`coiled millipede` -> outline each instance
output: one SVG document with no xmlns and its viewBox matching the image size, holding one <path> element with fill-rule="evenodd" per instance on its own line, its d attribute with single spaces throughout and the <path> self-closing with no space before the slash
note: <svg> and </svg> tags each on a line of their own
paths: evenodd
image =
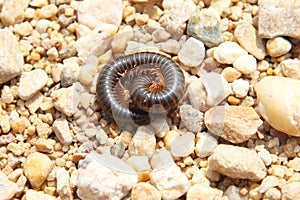
<svg viewBox="0 0 300 200">
<path fill-rule="evenodd" d="M 177 64 L 167 57 L 157 53 L 141 52 L 121 57 L 110 63 L 105 66 L 100 73 L 98 78 L 96 91 L 98 100 L 100 107 L 110 118 L 114 120 L 119 127 L 124 130 L 127 125 L 145 125 L 150 123 L 151 121 L 150 115 L 169 113 L 176 109 L 185 92 L 185 82 L 183 73 Z"/>
</svg>

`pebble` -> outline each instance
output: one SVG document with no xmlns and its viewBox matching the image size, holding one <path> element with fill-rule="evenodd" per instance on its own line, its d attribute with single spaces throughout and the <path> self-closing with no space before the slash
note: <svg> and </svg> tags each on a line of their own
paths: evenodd
<svg viewBox="0 0 300 200">
<path fill-rule="evenodd" d="M 83 66 L 82 66 L 79 71 L 78 78 L 78 79 L 82 85 L 87 85 L 87 86 L 92 84 L 93 78 L 97 72 L 97 67 L 95 65 L 87 64 Z"/>
<path fill-rule="evenodd" d="M 224 78 L 223 76 L 217 73 L 213 72 L 209 73 L 207 73 L 203 74 L 201 78 L 192 80 L 190 84 L 187 89 L 188 93 L 188 96 L 192 106 L 196 109 L 198 109 L 203 112 L 207 111 L 208 109 L 221 103 L 231 92 L 231 88 L 228 83 Z"/>
<path fill-rule="evenodd" d="M 137 185 L 138 177 L 134 169 L 129 165 L 120 159 L 114 156 L 103 154 L 97 154 L 96 152 L 92 152 L 87 155 L 84 160 L 79 161 L 79 165 L 77 183 L 77 194 L 81 200 L 96 199 L 102 199 L 108 197 L 112 199 L 121 199 L 127 195 L 133 187 L 136 183 Z"/>
<path fill-rule="evenodd" d="M 51 96 L 54 102 L 54 106 L 55 108 L 68 116 L 72 116 L 75 113 L 80 100 L 80 98 L 79 94 L 75 88 L 74 83 L 73 85 L 67 88 L 63 88 L 56 90 L 52 92 Z"/>
<path fill-rule="evenodd" d="M 224 196 L 228 197 L 229 200 L 234 199 L 247 200 L 247 196 L 242 196 L 240 193 L 241 188 L 238 187 L 233 185 L 230 185 L 226 190 L 224 193 Z"/>
<path fill-rule="evenodd" d="M 300 24 L 298 14 L 299 16 L 299 11 L 298 7 L 300 4 L 298 1 L 291 0 L 287 0 L 283 2 L 281 1 L 275 1 L 271 3 L 267 0 L 262 0 L 258 2 L 259 10 L 258 30 L 259 34 L 262 38 L 273 38 L 277 36 L 288 36 L 294 38 L 300 38 Z M 290 20 L 294 18 L 296 20 Z"/>
<path fill-rule="evenodd" d="M 28 108 L 29 112 L 33 114 L 34 113 L 39 109 L 44 100 L 44 97 L 41 92 L 36 93 L 33 97 L 32 97 L 26 101 L 25 102 L 25 106 Z"/>
<path fill-rule="evenodd" d="M 29 5 L 33 7 L 41 8 L 42 7 L 48 5 L 48 0 L 34 0 L 30 1 Z"/>
<path fill-rule="evenodd" d="M 220 16 L 217 10 L 216 10 L 212 7 L 207 8 L 209 9 L 202 9 L 201 11 L 197 12 L 189 19 L 187 27 L 187 35 L 191 36 L 201 41 L 208 47 L 213 47 L 217 46 L 223 41 L 222 36 L 222 32 L 220 24 Z"/>
<path fill-rule="evenodd" d="M 300 158 L 297 157 L 289 161 L 288 166 L 292 168 L 294 171 L 299 172 L 300 170 Z"/>
<path fill-rule="evenodd" d="M 164 30 L 166 29 L 163 28 L 160 28 L 156 29 L 154 32 L 153 30 L 152 36 L 152 40 L 155 42 L 162 42 L 168 40 L 171 36 L 171 34 Z"/>
<path fill-rule="evenodd" d="M 232 67 L 227 67 L 223 69 L 221 73 L 222 76 L 226 79 L 228 83 L 231 83 L 241 77 L 242 73 L 236 69 Z"/>
<path fill-rule="evenodd" d="M 241 143 L 248 140 L 249 138 L 257 132 L 258 127 L 262 125 L 262 121 L 258 115 L 252 107 L 234 106 L 218 106 L 210 109 L 205 113 L 204 122 L 209 131 L 216 135 L 221 137 L 224 139 L 233 143 Z"/>
<path fill-rule="evenodd" d="M 215 149 L 213 153 L 208 160 L 208 166 L 210 169 L 222 174 L 231 178 L 238 179 L 248 179 L 254 181 L 259 181 L 263 179 L 266 175 L 267 170 L 264 164 L 255 151 L 247 149 L 247 148 L 230 145 L 220 144 Z"/>
<path fill-rule="evenodd" d="M 61 72 L 61 78 L 60 76 L 61 82 L 61 86 L 65 88 L 69 87 L 75 82 L 77 78 L 72 69 L 73 68 L 67 67 L 65 67 Z"/>
<path fill-rule="evenodd" d="M 16 138 L 13 134 L 9 133 L 5 135 L 1 134 L 3 135 L 0 135 L 0 145 L 6 145 L 12 142 L 16 142 Z"/>
<path fill-rule="evenodd" d="M 166 11 L 161 17 L 159 20 L 159 23 L 165 28 L 173 32 L 182 34 L 185 30 L 186 26 L 186 21 L 188 21 L 191 16 L 196 12 L 197 8 L 197 7 L 193 1 L 185 1 L 181 3 L 183 4 L 177 5 L 179 6 Z"/>
<path fill-rule="evenodd" d="M 144 156 L 132 156 L 128 158 L 126 162 L 128 163 L 126 164 L 128 164 L 136 170 L 134 171 L 140 172 L 147 171 L 151 171 L 151 169 L 148 159 L 148 157 Z"/>
<path fill-rule="evenodd" d="M 0 78 L 0 84 L 4 83 L 12 79 L 21 74 L 23 65 L 24 65 L 24 61 L 22 53 L 18 43 L 15 37 L 11 31 L 7 28 L 5 28 L 0 30 L 0 44 L 1 42 L 0 49 L 0 72 L 1 70 Z M 19 4 L 18 0 L 14 3 Z M 3 8 L 1 13 L 2 14 L 3 12 Z M 7 1 L 5 2 L 9 2 L 11 1 Z"/>
<path fill-rule="evenodd" d="M 238 24 L 234 31 L 234 35 L 241 46 L 256 58 L 259 60 L 263 60 L 266 55 L 266 50 L 265 45 L 261 37 L 259 37 L 257 31 L 254 27 L 253 25 L 246 21 L 242 21 L 244 22 Z"/>
<path fill-rule="evenodd" d="M 58 168 L 56 171 L 56 179 L 57 183 L 56 187 L 57 187 L 56 191 L 58 192 L 60 198 L 63 199 L 73 199 L 72 190 L 71 192 L 70 184 L 70 180 L 69 182 L 70 177 L 69 173 L 66 169 L 62 167 L 63 168 Z"/>
<path fill-rule="evenodd" d="M 200 65 L 204 59 L 205 55 L 205 49 L 204 45 L 201 41 L 194 38 L 190 37 L 182 46 L 179 52 L 178 53 L 178 58 L 180 61 L 180 62 L 189 67 L 196 67 Z"/>
<path fill-rule="evenodd" d="M 290 51 L 292 46 L 290 42 L 286 39 L 282 37 L 277 37 L 275 38 L 269 39 L 266 44 L 267 51 L 270 56 L 273 57 L 278 57 L 286 54 Z"/>
<path fill-rule="evenodd" d="M 38 189 L 40 188 L 47 178 L 48 175 L 51 171 L 53 166 L 52 162 L 47 155 L 37 152 L 30 154 L 26 159 L 25 163 L 24 164 L 24 173 L 25 175 L 28 179 L 33 188 Z"/>
<path fill-rule="evenodd" d="M 195 136 L 194 134 L 190 132 L 187 132 L 176 138 L 172 141 L 170 148 L 172 156 L 176 158 L 182 157 L 186 157 L 193 153 L 195 148 L 194 142 L 195 138 Z"/>
<path fill-rule="evenodd" d="M 12 199 L 17 192 L 18 192 L 19 188 L 19 186 L 15 183 L 9 180 L 8 179 L 6 175 L 2 172 L 0 172 L 0 183 L 1 187 L 0 191 L 0 195 L 3 200 L 7 200 Z"/>
<path fill-rule="evenodd" d="M 175 164 L 171 156 L 169 151 L 165 150 L 160 150 L 162 151 L 157 152 L 157 154 L 153 156 L 150 163 L 152 167 L 155 170 L 151 171 L 150 178 L 151 183 L 159 190 L 162 196 L 162 199 L 176 199 L 178 198 L 187 192 L 190 187 L 190 184 L 185 174 L 181 172 L 180 168 Z"/>
<path fill-rule="evenodd" d="M 251 74 L 256 71 L 257 67 L 257 62 L 254 56 L 250 55 L 241 55 L 243 56 L 239 56 L 233 63 L 233 67 L 239 71 L 243 74 Z"/>
<path fill-rule="evenodd" d="M 239 98 L 245 98 L 247 96 L 249 89 L 249 82 L 247 80 L 241 79 L 236 79 L 238 80 L 234 80 L 232 84 L 232 90 L 234 95 Z"/>
<path fill-rule="evenodd" d="M 269 151 L 265 149 L 262 149 L 262 150 L 258 152 L 259 157 L 260 157 L 266 166 L 267 166 L 271 165 L 272 161 L 272 157 Z"/>
<path fill-rule="evenodd" d="M 203 158 L 210 156 L 218 144 L 218 142 L 217 138 L 210 134 L 205 132 L 203 132 L 197 134 L 197 139 L 195 148 L 195 152 L 198 157 Z"/>
<path fill-rule="evenodd" d="M 42 138 L 38 138 L 35 144 L 35 145 L 39 152 L 48 153 L 53 153 L 55 142 L 56 144 L 56 141 L 51 139 Z"/>
<path fill-rule="evenodd" d="M 142 199 L 147 200 L 159 200 L 161 199 L 161 195 L 160 193 L 155 187 L 148 183 L 144 182 L 141 182 L 137 184 L 132 188 L 131 195 L 131 199 L 134 200 L 138 200 Z"/>
<path fill-rule="evenodd" d="M 1 22 L 6 26 L 8 26 L 20 23 L 24 20 L 25 16 L 25 10 L 28 6 L 29 1 L 21 1 L 21 2 L 17 0 L 4 0 L 2 5 L 1 16 Z M 1 43 L 2 45 L 2 42 Z"/>
<path fill-rule="evenodd" d="M 282 199 L 285 200 L 294 200 L 294 199 L 296 200 L 297 198 L 293 198 L 300 193 L 300 182 L 291 182 L 293 183 L 289 183 L 283 186 L 281 190 L 282 194 Z"/>
<path fill-rule="evenodd" d="M 11 127 L 10 124 L 10 119 L 8 115 L 2 115 L 1 113 L 0 118 L 0 123 L 1 129 L 3 133 L 8 133 Z"/>
<path fill-rule="evenodd" d="M 273 188 L 277 186 L 278 186 L 279 182 L 279 181 L 278 177 L 274 176 L 266 176 L 262 181 L 260 186 L 259 187 L 259 191 L 260 193 L 264 193 L 271 188 Z"/>
<path fill-rule="evenodd" d="M 236 60 L 238 57 L 249 54 L 247 52 L 247 51 L 242 48 L 238 43 L 234 42 L 230 42 L 226 41 L 219 45 L 215 50 L 213 54 L 213 56 L 219 63 L 224 64 L 233 64 Z"/>
<path fill-rule="evenodd" d="M 264 197 L 265 199 L 280 200 L 281 196 L 281 192 L 276 188 L 270 188 L 269 190 L 265 192 Z"/>
<path fill-rule="evenodd" d="M 23 72 L 21 77 L 20 80 L 20 84 L 18 90 L 18 95 L 21 99 L 26 100 L 30 99 L 31 98 L 37 93 L 46 85 L 48 81 L 48 77 L 47 73 L 43 70 L 39 69 L 36 69 L 29 72 Z M 35 77 L 39 77 L 38 79 Z"/>
<path fill-rule="evenodd" d="M 115 35 L 111 43 L 111 47 L 114 53 L 115 52 L 124 52 L 125 49 L 128 41 L 132 40 L 134 36 L 134 32 L 132 28 L 133 27 L 127 26 L 125 27 Z"/>
<path fill-rule="evenodd" d="M 119 27 L 121 23 L 122 17 L 122 1 L 118 0 L 87 0 L 80 3 L 77 10 L 78 22 L 85 25 L 91 29 L 93 29 L 99 25 L 100 24 L 111 24 L 117 27 Z"/>
<path fill-rule="evenodd" d="M 19 24 L 16 24 L 14 27 L 14 32 L 22 36 L 27 36 L 31 34 L 33 29 L 32 25 L 27 21 Z"/>
<path fill-rule="evenodd" d="M 258 82 L 254 87 L 255 91 L 257 95 L 258 103 L 257 109 L 264 119 L 274 128 L 280 131 L 290 135 L 296 136 L 300 136 L 300 118 L 299 116 L 300 104 L 298 103 L 300 98 L 299 92 L 300 85 L 300 81 L 294 79 L 282 77 L 271 76 L 267 76 Z M 269 89 L 271 88 L 277 88 L 275 89 Z"/>
<path fill-rule="evenodd" d="M 63 145 L 70 145 L 72 142 L 72 134 L 68 124 L 68 121 L 64 118 L 58 118 L 60 119 L 56 119 L 53 123 L 52 126 L 56 136 Z"/>
<path fill-rule="evenodd" d="M 180 50 L 180 46 L 179 42 L 173 39 L 169 39 L 166 41 L 161 43 L 161 50 L 169 54 L 176 54 L 174 55 L 178 54 L 179 50 Z"/>
<path fill-rule="evenodd" d="M 154 131 L 150 126 L 140 126 L 137 130 L 132 139 L 128 147 L 128 151 L 131 156 L 136 155 L 134 156 L 143 155 L 150 156 L 154 153 L 156 145 L 156 140 L 155 136 Z"/>
<path fill-rule="evenodd" d="M 149 16 L 148 14 L 144 14 L 136 13 L 135 16 L 135 22 L 138 26 L 142 26 L 146 24 L 147 24 L 147 23 L 149 20 Z"/>
<path fill-rule="evenodd" d="M 295 79 L 300 79 L 300 60 L 296 58 L 294 59 L 289 59 L 283 60 L 280 64 L 280 66 L 284 75 L 287 77 Z"/>
<path fill-rule="evenodd" d="M 210 5 L 216 9 L 219 13 L 222 16 L 227 14 L 225 13 L 229 13 L 229 7 L 230 7 L 232 2 L 230 1 L 232 0 L 212 0 L 210 3 Z"/>
<path fill-rule="evenodd" d="M 55 200 L 56 198 L 56 197 L 46 194 L 45 193 L 41 191 L 37 191 L 30 189 L 27 191 L 26 192 L 25 196 L 26 200 L 38 200 L 36 199 L 43 200 Z"/>
<path fill-rule="evenodd" d="M 46 5 L 41 8 L 39 13 L 39 17 L 42 18 L 49 18 L 53 17 L 57 14 L 58 8 L 57 9 L 56 5 L 52 4 L 48 4 L 50 5 Z"/>
<path fill-rule="evenodd" d="M 183 126 L 187 128 L 189 132 L 190 131 L 196 133 L 200 132 L 203 128 L 204 114 L 197 109 L 194 108 L 190 105 L 183 105 L 179 108 L 180 110 L 181 122 Z"/>
<path fill-rule="evenodd" d="M 201 200 L 206 200 L 221 199 L 223 194 L 223 191 L 220 190 L 203 184 L 199 184 L 199 183 L 194 185 L 188 190 L 186 198 L 188 200 L 196 200 L 194 199 Z"/>
</svg>

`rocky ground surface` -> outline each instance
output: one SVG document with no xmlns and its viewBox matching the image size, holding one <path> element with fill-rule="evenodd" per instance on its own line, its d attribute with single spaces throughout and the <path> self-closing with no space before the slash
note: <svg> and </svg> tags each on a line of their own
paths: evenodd
<svg viewBox="0 0 300 200">
<path fill-rule="evenodd" d="M 174 199 L 203 200 L 257 200 L 261 199 L 276 200 L 300 200 L 300 116 L 300 0 L 277 1 L 263 0 L 104 0 L 86 0 L 82 1 L 62 0 L 0 0 L 1 13 L 0 46 L 0 199 L 45 200 L 59 199 L 64 200 L 133 199 L 170 200 Z M 140 127 L 133 133 L 121 130 L 98 112 L 95 92 L 98 72 L 110 61 L 118 57 L 142 51 L 154 51 L 164 53 L 176 61 L 184 72 L 187 86 L 186 94 L 173 118 L 155 118 L 150 125 Z"/>
</svg>

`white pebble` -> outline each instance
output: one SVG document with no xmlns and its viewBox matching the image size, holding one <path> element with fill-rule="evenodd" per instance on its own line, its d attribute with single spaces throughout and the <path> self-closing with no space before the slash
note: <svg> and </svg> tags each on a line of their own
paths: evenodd
<svg viewBox="0 0 300 200">
<path fill-rule="evenodd" d="M 278 57 L 284 55 L 290 51 L 292 46 L 290 42 L 286 39 L 282 37 L 278 37 L 268 40 L 267 45 L 266 43 L 267 52 L 268 52 L 270 56 L 274 57 Z"/>
<path fill-rule="evenodd" d="M 240 46 L 238 43 L 234 42 L 225 42 L 221 44 L 215 49 L 215 50 L 213 54 L 214 57 L 219 63 L 224 64 L 233 64 L 237 58 L 243 55 L 247 55 L 249 53 L 241 47 Z"/>
<path fill-rule="evenodd" d="M 239 71 L 244 74 L 250 74 L 254 72 L 256 70 L 257 66 L 257 62 L 254 56 L 250 55 L 242 55 L 235 60 L 233 64 L 233 67 Z"/>
<path fill-rule="evenodd" d="M 238 80 L 233 81 L 232 86 L 232 90 L 235 96 L 239 98 L 243 98 L 246 97 L 249 90 L 249 82 L 245 80 L 241 79 L 236 79 Z"/>
<path fill-rule="evenodd" d="M 181 49 L 178 54 L 178 57 L 180 61 L 181 62 L 185 65 L 191 67 L 195 67 L 199 66 L 202 62 L 205 56 L 205 49 L 204 45 L 201 41 L 191 37 L 183 44 Z"/>
</svg>

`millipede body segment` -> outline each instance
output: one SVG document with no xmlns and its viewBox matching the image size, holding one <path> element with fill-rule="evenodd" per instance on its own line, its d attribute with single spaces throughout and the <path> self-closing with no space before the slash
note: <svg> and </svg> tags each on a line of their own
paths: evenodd
<svg viewBox="0 0 300 200">
<path fill-rule="evenodd" d="M 185 91 L 185 82 L 183 73 L 176 63 L 167 57 L 156 53 L 143 52 L 125 56 L 117 59 L 105 66 L 99 75 L 96 92 L 100 107 L 110 118 L 114 120 L 119 127 L 123 129 L 128 125 L 145 125 L 151 123 L 151 115 L 157 115 L 165 113 L 169 113 L 175 110 Z"/>
</svg>

